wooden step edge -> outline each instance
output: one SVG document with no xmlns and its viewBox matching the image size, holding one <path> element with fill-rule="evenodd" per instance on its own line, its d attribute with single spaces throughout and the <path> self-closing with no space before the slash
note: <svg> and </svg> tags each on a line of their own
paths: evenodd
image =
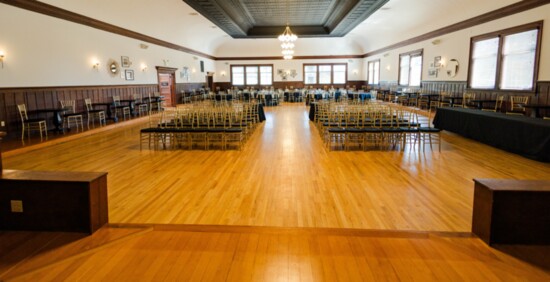
<svg viewBox="0 0 550 282">
<path fill-rule="evenodd" d="M 432 236 L 443 237 L 452 237 L 477 238 L 472 232 L 446 231 L 427 231 L 405 230 L 366 229 L 340 228 L 295 227 L 252 226 L 236 225 L 214 225 L 192 224 L 143 224 L 121 223 L 109 224 L 110 227 L 126 228 L 130 228 L 134 227 L 139 228 L 149 227 L 156 231 L 172 231 L 195 232 L 224 233 L 254 233 L 269 234 L 292 235 L 317 235 L 340 236 L 376 237 L 395 238 L 428 238 Z"/>
</svg>

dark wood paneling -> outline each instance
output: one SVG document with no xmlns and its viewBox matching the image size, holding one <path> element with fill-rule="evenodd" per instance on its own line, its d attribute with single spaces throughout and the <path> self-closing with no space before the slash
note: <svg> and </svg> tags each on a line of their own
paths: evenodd
<svg viewBox="0 0 550 282">
<path fill-rule="evenodd" d="M 532 101 L 535 103 L 546 105 L 550 105 L 550 81 L 539 81 L 537 84 L 537 90 L 536 95 Z M 542 116 L 545 116 L 550 117 L 550 110 L 548 109 L 541 109 L 540 112 Z"/>
<path fill-rule="evenodd" d="M 205 83 L 177 83 L 176 86 L 176 102 L 178 103 L 182 103 L 182 97 L 183 93 L 188 94 L 193 90 L 199 91 L 198 90 L 205 87 Z"/>
<path fill-rule="evenodd" d="M 117 95 L 124 99 L 133 99 L 133 94 L 136 93 L 146 96 L 159 90 L 157 84 L 147 84 L 145 85 L 123 85 L 101 86 L 82 86 L 60 87 L 43 87 L 21 88 L 0 88 L 0 118 L 7 123 L 5 129 L 11 137 L 11 135 L 20 134 L 21 127 L 21 123 L 17 107 L 18 104 L 26 104 L 28 111 L 45 108 L 54 108 L 59 106 L 59 100 L 76 100 L 76 112 L 85 112 L 84 98 L 91 98 L 93 102 L 97 103 L 102 102 L 112 102 L 112 96 Z M 48 124 L 48 128 L 54 128 L 53 124 Z"/>
<path fill-rule="evenodd" d="M 475 179 L 472 227 L 472 233 L 477 234 L 486 244 L 533 244 L 546 245 L 550 244 L 550 210 L 550 181 L 542 180 Z"/>
<path fill-rule="evenodd" d="M 524 0 L 496 10 L 454 24 L 429 32 L 425 34 L 402 41 L 383 48 L 366 53 L 363 57 L 367 57 L 386 52 L 398 48 L 406 46 L 433 38 L 468 28 L 495 20 L 529 10 L 544 5 L 549 4 L 550 0 Z"/>
<path fill-rule="evenodd" d="M 348 81 L 347 84 L 337 84 L 329 85 L 321 84 L 307 85 L 307 87 L 311 86 L 314 88 L 321 88 L 333 86 L 334 88 L 338 88 L 351 87 L 355 86 L 356 89 L 360 89 L 364 86 L 366 86 L 366 81 Z M 291 87 L 296 89 L 297 88 L 304 88 L 305 84 L 301 81 L 274 81 L 272 86 L 276 89 L 286 89 Z M 228 89 L 232 87 L 232 84 L 229 82 L 216 82 L 214 87 L 218 87 L 222 90 Z M 243 88 L 242 86 L 238 88 Z"/>
<path fill-rule="evenodd" d="M 0 182 L 2 189 L 0 193 L 0 230 L 24 230 L 47 231 L 86 232 L 91 234 L 108 222 L 107 176 L 107 172 L 64 172 L 5 170 L 0 177 Z M 10 202 L 16 199 L 22 201 L 22 212 L 12 212 Z"/>
</svg>

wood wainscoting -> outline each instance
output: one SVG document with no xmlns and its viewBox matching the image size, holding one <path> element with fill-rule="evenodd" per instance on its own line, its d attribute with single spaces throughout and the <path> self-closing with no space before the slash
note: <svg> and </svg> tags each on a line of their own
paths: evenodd
<svg viewBox="0 0 550 282">
<path fill-rule="evenodd" d="M 196 90 L 197 91 L 200 89 L 205 87 L 205 83 L 200 82 L 202 83 L 176 83 L 176 104 L 182 103 L 182 93 L 184 93 L 189 94 L 192 90 Z"/>
<path fill-rule="evenodd" d="M 335 88 L 354 87 L 354 85 L 356 89 L 361 89 L 363 85 L 367 85 L 366 81 L 353 81 L 349 80 L 346 84 L 319 84 L 307 85 L 308 87 L 311 86 L 316 89 L 321 87 L 321 89 L 325 86 L 331 87 L 331 85 Z M 298 89 L 304 88 L 305 85 L 303 81 L 274 81 L 272 86 L 276 89 L 287 89 L 291 88 Z M 214 82 L 214 88 L 218 87 L 222 90 L 229 89 L 233 86 L 230 82 Z M 241 85 L 239 88 L 243 88 Z M 254 87 L 257 88 L 259 87 Z"/>
<path fill-rule="evenodd" d="M 5 130 L 10 136 L 20 134 L 21 127 L 21 123 L 17 107 L 18 104 L 26 104 L 28 111 L 46 108 L 58 108 L 60 100 L 76 100 L 76 112 L 86 112 L 84 101 L 85 98 L 91 98 L 94 103 L 103 103 L 112 102 L 112 96 L 117 95 L 124 99 L 133 99 L 133 94 L 136 93 L 146 96 L 158 91 L 158 84 L 142 84 L 140 85 L 114 85 L 92 86 L 71 86 L 49 87 L 6 88 L 0 88 L 0 120 L 6 122 Z M 48 124 L 48 128 L 54 128 L 53 124 Z M 51 123 L 50 118 L 46 120 Z"/>
</svg>

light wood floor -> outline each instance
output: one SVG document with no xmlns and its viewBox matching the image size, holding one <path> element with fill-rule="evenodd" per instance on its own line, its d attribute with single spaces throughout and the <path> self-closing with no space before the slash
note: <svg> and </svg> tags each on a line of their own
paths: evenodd
<svg viewBox="0 0 550 282">
<path fill-rule="evenodd" d="M 402 281 L 549 281 L 550 272 L 520 260 L 499 250 L 490 248 L 481 241 L 466 234 L 423 232 L 370 231 L 333 229 L 297 229 L 289 228 L 181 226 L 176 225 L 160 226 L 123 226 L 103 228 L 92 236 L 79 239 L 70 234 L 29 233 L 23 232 L 18 236 L 0 233 L 3 243 L 24 242 L 0 254 L 1 259 L 16 257 L 33 247 L 33 254 L 22 263 L 9 267 L 0 268 L 0 279 L 7 281 Z M 542 253 L 540 248 L 524 247 L 523 253 L 535 254 L 543 263 L 550 264 L 550 258 Z M 42 242 L 49 243 L 47 247 L 36 248 Z M 541 250 L 549 253 L 550 247 L 545 247 Z M 504 250 L 515 255 L 521 253 L 508 250 Z"/>
<path fill-rule="evenodd" d="M 441 154 L 435 150 L 376 151 L 358 152 L 327 151 L 317 131 L 308 119 L 307 108 L 301 104 L 287 104 L 277 107 L 265 107 L 267 119 L 256 131 L 241 151 L 139 151 L 139 130 L 145 122 L 113 129 L 89 136 L 34 150 L 15 150 L 4 153 L 4 168 L 34 170 L 107 171 L 108 177 L 110 223 L 119 224 L 156 224 L 236 226 L 264 226 L 278 228 L 339 228 L 419 232 L 450 232 L 455 235 L 470 231 L 471 225 L 474 178 L 550 179 L 550 164 L 536 162 L 448 133 L 443 133 L 443 145 Z M 282 280 L 315 280 L 319 277 L 332 281 L 337 277 L 342 281 L 365 279 L 393 270 L 386 279 L 452 278 L 456 280 L 472 278 L 470 271 L 492 273 L 471 280 L 502 279 L 497 270 L 512 268 L 504 277 L 518 277 L 526 273 L 541 274 L 508 258 L 504 259 L 476 238 L 464 237 L 440 239 L 449 250 L 425 250 L 422 241 L 415 247 L 396 239 L 390 243 L 379 237 L 372 237 L 369 242 L 353 242 L 353 234 L 346 234 L 342 244 L 338 238 L 309 235 L 296 238 L 264 237 L 261 245 L 253 245 L 252 249 L 265 253 L 254 259 L 243 280 L 275 280 L 279 272 L 269 272 L 272 260 L 280 255 L 284 257 Z M 245 239 L 240 231 L 213 233 L 202 241 L 196 233 L 177 230 L 177 233 L 147 233 L 118 244 L 110 245 L 93 254 L 62 260 L 44 270 L 55 276 L 49 276 L 40 271 L 30 273 L 31 277 L 73 277 L 72 272 L 87 278 L 113 277 L 115 270 L 139 266 L 124 260 L 146 252 L 149 236 L 161 236 L 169 246 L 175 242 L 195 242 L 184 244 L 204 260 L 219 259 L 225 267 L 221 274 L 212 274 L 208 267 L 196 262 L 201 274 L 237 280 L 233 271 L 243 272 L 231 265 L 250 258 L 238 251 L 242 244 L 259 244 L 261 234 Z M 95 267 L 104 258 L 118 266 L 107 266 L 92 277 L 86 267 Z M 472 260 L 472 264 L 465 263 L 462 258 L 464 250 L 488 253 Z M 310 258 L 303 273 L 293 268 L 304 266 L 291 258 L 297 255 Z M 360 265 L 377 265 L 372 275 L 361 267 L 348 271 L 347 264 Z M 415 259 L 405 259 L 417 247 L 416 253 L 428 262 L 417 264 Z M 453 270 L 445 276 L 436 268 L 445 267 L 453 263 Z M 343 256 L 331 250 L 332 244 L 343 248 Z M 170 251 L 160 247 L 148 250 L 155 254 Z M 382 255 L 369 262 L 367 252 Z M 365 245 L 365 253 L 354 253 L 356 247 Z M 227 265 L 224 260 L 232 253 L 233 264 Z M 311 246 L 306 250 L 292 247 L 303 244 Z M 283 253 L 270 244 L 282 244 Z M 162 261 L 173 263 L 169 253 Z M 189 262 L 190 252 L 180 258 Z M 444 262 L 430 261 L 431 257 L 440 258 Z M 226 254 L 223 247 L 236 248 Z M 448 258 L 440 253 L 450 253 Z"/>
<path fill-rule="evenodd" d="M 4 168 L 9 169 L 39 170 L 108 171 L 109 213 L 111 223 L 151 223 L 241 225 L 291 227 L 314 227 L 469 232 L 471 224 L 474 178 L 550 179 L 550 164 L 536 162 L 451 134 L 443 134 L 444 143 L 441 154 L 435 150 L 376 151 L 360 152 L 326 151 L 317 131 L 307 117 L 307 108 L 301 104 L 287 104 L 279 107 L 266 107 L 267 121 L 259 127 L 242 151 L 159 151 L 139 150 L 139 129 L 144 123 L 112 130 L 49 147 L 25 153 L 4 152 Z"/>
</svg>

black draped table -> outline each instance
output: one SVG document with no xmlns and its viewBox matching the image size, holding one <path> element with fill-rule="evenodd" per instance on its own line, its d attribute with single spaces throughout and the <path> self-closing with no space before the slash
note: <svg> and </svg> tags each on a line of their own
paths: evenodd
<svg viewBox="0 0 550 282">
<path fill-rule="evenodd" d="M 259 121 L 262 122 L 266 120 L 264 109 L 263 105 L 262 104 L 258 104 L 258 111 Z"/>
<path fill-rule="evenodd" d="M 456 133 L 461 135 L 504 150 L 521 155 L 528 158 L 545 162 L 550 162 L 550 121 L 545 120 L 513 115 L 506 115 L 502 113 L 489 112 L 472 109 L 458 108 L 438 108 L 433 122 L 435 127 Z"/>
</svg>

